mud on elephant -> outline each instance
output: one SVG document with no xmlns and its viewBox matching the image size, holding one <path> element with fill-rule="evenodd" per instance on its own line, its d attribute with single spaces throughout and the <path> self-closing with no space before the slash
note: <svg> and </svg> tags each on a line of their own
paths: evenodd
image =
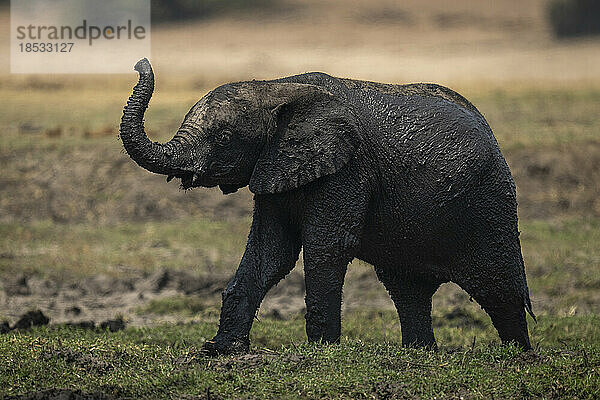
<svg viewBox="0 0 600 400">
<path fill-rule="evenodd" d="M 514 342 L 526 349 L 530 348 L 525 311 L 532 313 L 518 233 L 515 186 L 508 167 L 485 119 L 471 103 L 448 88 L 431 84 L 391 85 L 337 78 L 321 73 L 310 73 L 268 81 L 250 81 L 227 84 L 212 90 L 190 109 L 174 138 L 164 144 L 151 142 L 144 132 L 143 117 L 154 88 L 154 76 L 149 62 L 145 58 L 135 65 L 140 77 L 122 114 L 121 131 L 122 144 L 135 162 L 152 172 L 180 179 L 183 189 L 218 186 L 226 194 L 248 185 L 254 196 L 254 214 L 246 249 L 236 273 L 224 292 L 218 333 L 204 348 L 216 354 L 248 351 L 252 321 L 267 291 L 291 271 L 303 249 L 306 287 L 306 330 L 309 341 L 337 342 L 340 337 L 342 287 L 347 266 L 354 257 L 372 264 L 396 305 L 401 323 L 403 345 L 436 347 L 431 321 L 431 298 L 441 284 L 452 280 L 470 294 L 488 313 L 503 342 Z"/>
</svg>

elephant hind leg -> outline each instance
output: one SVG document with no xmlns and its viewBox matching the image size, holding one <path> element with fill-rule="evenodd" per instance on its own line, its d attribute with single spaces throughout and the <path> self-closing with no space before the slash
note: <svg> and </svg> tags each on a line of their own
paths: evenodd
<svg viewBox="0 0 600 400">
<path fill-rule="evenodd" d="M 395 304 L 401 322 L 402 340 L 403 347 L 425 347 L 435 349 L 437 347 L 432 326 L 431 312 L 432 308 L 432 297 L 437 290 L 441 283 L 421 278 L 409 277 L 392 270 L 376 268 L 376 272 L 379 279 L 385 286 Z"/>
<path fill-rule="evenodd" d="M 499 256 L 493 261 L 487 261 L 481 260 L 472 264 L 473 268 L 466 268 L 458 277 L 454 277 L 454 281 L 472 296 L 490 317 L 492 322 L 504 344 L 513 342 L 526 350 L 531 349 L 528 333 L 525 310 L 527 304 L 527 287 L 525 282 L 523 269 L 519 255 L 509 260 L 505 257 Z"/>
<path fill-rule="evenodd" d="M 531 348 L 528 334 L 525 311 L 523 306 L 505 304 L 500 306 L 483 306 L 484 310 L 489 314 L 493 324 L 497 331 L 503 344 L 513 343 L 516 344 L 525 350 L 530 350 Z"/>
</svg>

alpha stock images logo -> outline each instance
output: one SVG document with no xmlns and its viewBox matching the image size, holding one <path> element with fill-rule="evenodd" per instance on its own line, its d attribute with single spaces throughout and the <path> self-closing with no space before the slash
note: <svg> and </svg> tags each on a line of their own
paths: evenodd
<svg viewBox="0 0 600 400">
<path fill-rule="evenodd" d="M 118 73 L 131 72 L 131 67 L 138 59 L 150 56 L 150 0 L 130 0 L 126 2 L 114 0 L 105 0 L 101 2 L 94 0 L 12 0 L 11 5 L 11 73 Z"/>
</svg>

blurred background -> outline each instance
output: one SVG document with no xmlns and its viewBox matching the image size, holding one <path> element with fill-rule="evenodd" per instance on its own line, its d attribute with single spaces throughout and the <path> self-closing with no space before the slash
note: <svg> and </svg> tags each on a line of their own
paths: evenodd
<svg viewBox="0 0 600 400">
<path fill-rule="evenodd" d="M 336 76 L 393 83 L 434 82 L 453 88 L 473 102 L 489 122 L 516 179 L 524 255 L 534 308 L 539 315 L 597 314 L 600 310 L 600 40 L 600 4 L 591 0 L 405 0 L 318 1 L 314 0 L 152 0 L 152 62 L 158 83 L 145 120 L 152 140 L 166 140 L 173 135 L 188 109 L 208 91 L 225 82 L 253 79 L 269 79 L 311 71 L 322 71 Z M 253 199 L 247 189 L 224 197 L 218 190 L 200 189 L 185 192 L 133 164 L 117 139 L 122 108 L 137 78 L 136 74 L 114 75 L 9 75 L 9 57 L 0 57 L 0 319 L 13 320 L 29 308 L 40 308 L 54 321 L 93 320 L 121 315 L 132 325 L 218 316 L 220 293 L 240 261 L 249 227 Z M 355 261 L 346 279 L 344 309 L 388 310 L 394 307 L 369 266 Z M 303 313 L 303 280 L 300 266 L 266 298 L 261 315 L 285 319 Z M 440 321 L 486 317 L 456 286 L 447 283 L 434 298 L 435 316 Z M 0 0 L 0 53 L 9 55 L 9 2 Z"/>
</svg>

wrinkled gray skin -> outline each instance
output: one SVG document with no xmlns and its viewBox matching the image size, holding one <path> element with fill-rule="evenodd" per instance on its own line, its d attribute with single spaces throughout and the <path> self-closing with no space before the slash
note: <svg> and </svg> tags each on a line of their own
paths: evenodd
<svg viewBox="0 0 600 400">
<path fill-rule="evenodd" d="M 431 321 L 431 298 L 441 284 L 452 280 L 466 291 L 487 311 L 503 342 L 515 342 L 526 350 L 530 348 L 525 313 L 531 309 L 519 240 L 515 186 L 508 167 L 486 121 L 473 105 L 452 90 L 433 84 L 390 85 L 336 78 L 322 73 L 309 73 L 271 81 L 255 81 L 227 84 L 213 90 L 192 107 L 175 136 L 167 144 L 152 143 L 144 133 L 143 116 L 155 86 L 150 63 L 144 58 L 135 67 L 141 76 L 124 110 L 121 126 L 122 141 L 131 158 L 149 171 L 181 179 L 182 188 L 219 186 L 225 194 L 249 185 L 255 200 L 253 221 L 244 255 L 235 276 L 225 289 L 218 333 L 204 348 L 214 355 L 248 351 L 249 333 L 256 312 L 267 291 L 290 272 L 303 248 L 306 289 L 306 330 L 309 341 L 336 342 L 340 339 L 342 286 L 348 263 L 355 257 L 372 264 L 395 303 L 401 321 L 403 345 L 436 347 Z"/>
</svg>

